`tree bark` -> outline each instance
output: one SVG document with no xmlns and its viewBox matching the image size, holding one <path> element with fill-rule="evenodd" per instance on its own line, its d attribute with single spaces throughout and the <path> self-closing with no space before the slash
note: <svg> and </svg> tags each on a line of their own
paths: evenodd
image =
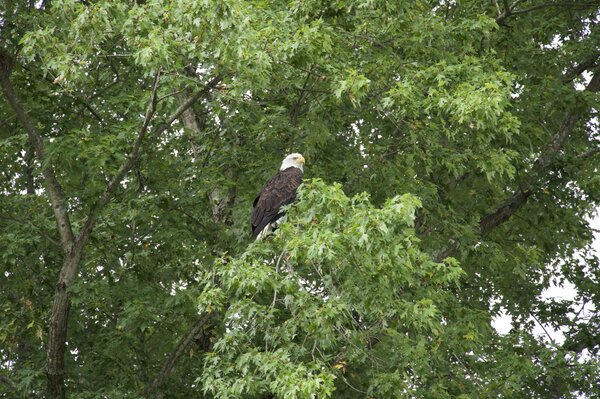
<svg viewBox="0 0 600 399">
<path fill-rule="evenodd" d="M 50 398 L 65 398 L 65 387 L 64 383 L 65 375 L 65 356 L 67 333 L 67 327 L 70 308 L 70 302 L 67 291 L 67 282 L 63 279 L 62 272 L 57 284 L 56 284 L 49 329 L 46 371 L 47 379 L 47 393 Z M 78 268 L 79 259 L 73 258 L 65 258 L 63 265 L 63 270 L 68 269 L 74 269 Z"/>
</svg>

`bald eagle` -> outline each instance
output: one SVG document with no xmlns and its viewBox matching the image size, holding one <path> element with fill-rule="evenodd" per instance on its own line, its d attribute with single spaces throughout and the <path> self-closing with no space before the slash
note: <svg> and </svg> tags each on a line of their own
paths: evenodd
<svg viewBox="0 0 600 399">
<path fill-rule="evenodd" d="M 262 239 L 272 231 L 283 214 L 279 209 L 283 206 L 291 203 L 295 200 L 297 187 L 302 183 L 303 167 L 305 160 L 301 154 L 297 153 L 292 153 L 285 158 L 281 164 L 280 171 L 265 184 L 256 198 L 253 203 L 253 208 L 251 218 L 252 234 L 258 239 Z"/>
</svg>

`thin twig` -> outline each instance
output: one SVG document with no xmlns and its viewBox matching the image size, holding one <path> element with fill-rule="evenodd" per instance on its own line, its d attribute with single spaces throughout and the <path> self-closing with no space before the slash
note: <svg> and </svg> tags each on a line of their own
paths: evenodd
<svg viewBox="0 0 600 399">
<path fill-rule="evenodd" d="M 555 341 L 554 340 L 546 329 L 545 327 L 539 320 L 532 312 L 528 312 L 529 314 L 537 323 L 543 330 L 546 335 L 551 343 L 554 345 L 556 345 Z"/>
<path fill-rule="evenodd" d="M 184 89 L 178 90 L 174 92 L 167 94 L 158 98 L 157 103 L 158 103 L 169 97 L 175 96 L 176 95 L 180 93 L 185 91 L 186 89 L 185 87 Z"/>
<path fill-rule="evenodd" d="M 362 394 L 367 395 L 368 393 L 369 392 L 363 391 L 357 388 L 350 384 L 344 376 L 340 374 L 340 376 L 343 382 L 349 387 L 353 390 Z"/>
<path fill-rule="evenodd" d="M 275 266 L 275 270 L 278 274 L 279 272 L 279 266 L 285 252 L 285 249 L 284 249 L 279 256 Z"/>
<path fill-rule="evenodd" d="M 0 216 L 0 219 L 10 220 L 19 223 L 24 224 L 28 224 L 32 226 L 36 229 L 37 229 L 41 236 L 46 239 L 52 244 L 58 247 L 58 248 L 62 248 L 61 244 L 59 240 L 57 240 L 44 231 L 40 226 L 38 226 L 32 222 L 27 220 L 23 220 L 10 216 L 6 215 L 8 216 Z"/>
<path fill-rule="evenodd" d="M 90 112 L 93 117 L 99 122 L 102 127 L 107 127 L 106 123 L 104 122 L 102 118 L 92 106 L 87 102 L 78 96 L 72 93 L 67 92 L 63 94 L 65 94 L 71 98 L 76 102 L 79 103 Z M 52 85 L 56 85 L 58 83 L 54 83 L 56 80 L 58 78 L 51 73 L 48 74 L 50 75 L 44 76 L 44 80 Z M 31 73 L 31 69 L 26 66 L 21 67 Z"/>
<path fill-rule="evenodd" d="M 574 323 L 579 317 L 579 316 L 584 309 L 587 304 L 588 303 L 590 299 L 589 298 L 585 298 L 582 303 L 582 305 L 578 312 L 575 315 L 573 319 Z"/>
</svg>

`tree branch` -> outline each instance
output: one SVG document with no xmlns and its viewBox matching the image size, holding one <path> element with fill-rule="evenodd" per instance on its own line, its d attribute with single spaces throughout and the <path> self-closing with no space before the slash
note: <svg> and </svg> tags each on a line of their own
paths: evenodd
<svg viewBox="0 0 600 399">
<path fill-rule="evenodd" d="M 296 127 L 301 107 L 305 97 L 307 87 L 309 82 L 312 75 L 312 67 L 310 67 L 303 84 L 297 99 L 290 111 L 290 122 L 292 126 Z M 294 144 L 292 140 L 292 147 Z"/>
<path fill-rule="evenodd" d="M 569 136 L 572 132 L 583 113 L 577 104 L 576 107 L 567 113 L 561 125 L 539 158 L 535 160 L 532 170 L 528 178 L 512 196 L 496 209 L 480 218 L 479 227 L 481 236 L 485 236 L 497 227 L 508 220 L 524 205 L 537 188 L 535 185 L 540 180 L 540 176 L 550 167 Z M 435 260 L 440 261 L 447 257 L 452 255 L 458 249 L 459 245 L 458 241 L 452 241 L 449 245 L 436 255 Z M 600 91 L 600 71 L 592 77 L 585 90 L 592 92 L 596 92 Z"/>
<path fill-rule="evenodd" d="M 212 318 L 212 313 L 204 312 L 185 335 L 180 340 L 172 353 L 167 358 L 163 364 L 160 371 L 156 376 L 152 382 L 143 389 L 142 394 L 148 398 L 152 397 L 154 392 L 161 386 L 174 369 L 177 362 L 185 353 L 187 349 L 193 341 L 196 336 L 203 330 L 208 322 Z"/>
<path fill-rule="evenodd" d="M 504 22 L 504 20 L 511 16 L 528 13 L 537 10 L 550 7 L 576 7 L 583 8 L 600 5 L 600 1 L 583 2 L 562 2 L 548 3 L 540 4 L 523 9 L 519 10 L 514 10 L 519 1 L 516 1 L 513 6 L 507 9 L 501 14 L 496 18 L 496 22 L 500 24 Z"/>
<path fill-rule="evenodd" d="M 492 0 L 492 1 L 496 8 L 496 10 L 498 14 L 498 16 L 502 15 L 501 10 L 500 12 L 500 7 L 497 1 L 498 0 Z"/>
<path fill-rule="evenodd" d="M 600 5 L 600 2 L 596 1 L 590 2 L 564 2 L 548 3 L 536 5 L 531 7 L 519 10 L 511 10 L 510 14 L 512 16 L 526 13 L 540 9 L 544 8 L 553 7 L 578 7 L 583 8 Z"/>
<path fill-rule="evenodd" d="M 588 324 L 582 324 L 576 333 L 566 338 L 566 339 L 562 346 L 565 350 L 577 353 L 581 353 L 585 349 L 593 349 L 600 346 L 600 334 L 598 334 L 597 324 L 595 323 L 588 322 Z"/>
<path fill-rule="evenodd" d="M 159 134 L 166 130 L 170 125 L 182 115 L 184 111 L 185 111 L 201 98 L 205 96 L 221 82 L 223 78 L 221 75 L 217 75 L 206 84 L 203 88 L 199 90 L 190 97 L 183 103 L 179 106 L 177 110 L 166 120 L 165 125 L 161 126 L 157 126 L 155 134 Z"/>
<path fill-rule="evenodd" d="M 13 63 L 12 57 L 0 49 L 0 83 L 5 97 L 16 114 L 18 119 L 25 129 L 32 145 L 35 153 L 42 165 L 42 173 L 47 191 L 51 202 L 61 241 L 61 245 L 64 253 L 69 253 L 72 249 L 74 241 L 74 237 L 67 209 L 66 199 L 61 186 L 56 177 L 54 169 L 50 163 L 45 162 L 46 154 L 45 145 L 33 119 L 28 115 L 23 106 L 11 83 L 10 79 Z"/>
<path fill-rule="evenodd" d="M 29 224 L 35 228 L 43 238 L 47 239 L 50 243 L 54 245 L 58 248 L 62 248 L 60 242 L 58 241 L 43 230 L 42 228 L 31 221 L 27 220 L 20 219 L 12 216 L 6 215 L 7 216 L 0 215 L 0 220 L 8 220 L 16 222 L 24 225 Z"/>
<path fill-rule="evenodd" d="M 147 132 L 151 121 L 156 111 L 158 85 L 160 77 L 160 71 L 155 74 L 152 89 L 150 101 L 142 125 L 139 130 L 129 155 L 128 155 L 119 168 L 117 172 L 112 178 L 98 200 L 96 204 L 90 212 L 83 227 L 77 237 L 77 242 L 78 246 L 82 247 L 89 237 L 95 223 L 98 212 L 107 205 L 118 186 L 127 173 L 131 168 L 138 157 L 143 140 Z"/>
<path fill-rule="evenodd" d="M 91 105 L 82 99 L 74 95 L 70 95 L 76 100 L 74 101 L 78 102 L 91 113 L 94 118 L 99 122 L 102 127 L 106 128 L 107 126 L 100 115 L 97 113 Z"/>
<path fill-rule="evenodd" d="M 17 95 L 9 79 L 14 63 L 12 57 L 0 49 L 0 83 L 5 96 L 28 134 L 36 156 L 42 164 L 42 173 L 58 226 L 64 257 L 55 291 L 49 325 L 46 371 L 47 379 L 47 393 L 49 398 L 65 399 L 66 395 L 64 382 L 65 374 L 64 358 L 66 347 L 67 329 L 70 306 L 70 301 L 67 288 L 76 276 L 83 253 L 84 246 L 91 233 L 98 213 L 111 199 L 125 175 L 131 168 L 138 157 L 144 137 L 147 133 L 156 110 L 158 85 L 160 74 L 156 74 L 152 90 L 151 99 L 144 119 L 130 153 L 111 180 L 91 211 L 83 227 L 75 239 L 66 206 L 66 198 L 50 163 L 44 162 L 46 155 L 43 139 L 34 122 L 26 112 Z M 158 135 L 169 127 L 187 108 L 217 85 L 222 77 L 216 77 L 181 106 L 168 118 L 166 124 L 157 125 L 152 129 L 152 133 Z"/>
<path fill-rule="evenodd" d="M 480 220 L 480 228 L 482 236 L 488 233 L 493 229 L 507 220 L 526 203 L 527 199 L 532 195 L 534 190 L 533 185 L 542 173 L 552 164 L 555 159 L 557 154 L 581 117 L 581 113 L 578 109 L 574 109 L 566 115 L 560 127 L 540 157 L 534 163 L 531 174 L 528 180 L 518 192 L 514 193 L 511 198 L 493 212 L 484 216 Z M 596 73 L 585 89 L 592 92 L 597 92 L 600 88 L 600 73 Z"/>
<path fill-rule="evenodd" d="M 63 252 L 63 261 L 55 291 L 49 325 L 47 360 L 46 364 L 47 386 L 48 396 L 52 399 L 56 398 L 61 399 L 65 398 L 64 372 L 64 357 L 67 332 L 67 326 L 70 304 L 66 288 L 75 275 L 81 258 L 82 252 L 81 248 L 76 248 L 74 237 L 66 206 L 66 200 L 61 186 L 56 177 L 55 172 L 51 164 L 45 161 L 45 148 L 43 140 L 34 122 L 26 112 L 12 85 L 10 78 L 13 62 L 12 58 L 0 49 L 0 84 L 7 99 L 27 133 L 36 155 L 42 166 L 42 172 L 57 224 Z"/>
<path fill-rule="evenodd" d="M 589 150 L 582 153 L 578 155 L 577 156 L 578 159 L 587 159 L 599 153 L 600 153 L 600 147 L 596 147 L 596 148 L 589 149 Z"/>
<path fill-rule="evenodd" d="M 495 211 L 484 216 L 480 220 L 480 231 L 481 235 L 486 235 L 498 226 L 506 221 L 519 209 L 525 204 L 527 200 L 533 193 L 528 184 L 528 187 L 517 192 L 512 197 L 499 207 Z"/>
<path fill-rule="evenodd" d="M 68 93 L 66 94 L 74 100 L 74 101 L 79 103 L 90 112 L 93 117 L 99 122 L 102 127 L 106 128 L 108 126 L 104 122 L 102 118 L 89 103 L 84 100 L 77 95 L 73 93 Z M 59 85 L 58 78 L 52 79 L 49 75 L 44 79 L 52 85 Z M 31 72 L 28 68 L 24 68 L 26 69 Z"/>
<path fill-rule="evenodd" d="M 150 102 L 143 122 L 130 153 L 108 184 L 106 188 L 89 214 L 84 225 L 77 238 L 77 245 L 82 246 L 89 237 L 95 223 L 98 212 L 106 206 L 116 191 L 122 180 L 138 158 L 144 137 L 147 135 L 151 120 L 155 113 L 158 100 L 157 93 L 159 74 L 158 72 L 155 76 Z M 149 134 L 156 136 L 168 129 L 172 123 L 180 117 L 189 108 L 198 100 L 209 93 L 222 80 L 222 76 L 216 76 L 181 105 L 167 118 L 165 123 L 155 125 Z"/>
<path fill-rule="evenodd" d="M 597 64 L 598 60 L 600 57 L 600 52 L 596 52 L 590 57 L 574 67 L 570 70 L 565 73 L 562 78 L 564 82 L 571 82 L 585 71 L 594 68 Z"/>
<path fill-rule="evenodd" d="M 129 155 L 124 161 L 117 172 L 109 182 L 107 186 L 90 212 L 83 227 L 75 240 L 74 250 L 71 256 L 65 256 L 62 269 L 56 289 L 52 311 L 50 332 L 49 336 L 47 369 L 48 381 L 48 390 L 50 398 L 65 399 L 64 374 L 64 356 L 67 333 L 67 325 L 70 303 L 66 288 L 75 277 L 83 252 L 83 248 L 93 229 L 99 211 L 106 206 L 113 196 L 122 180 L 138 158 L 143 140 L 149 130 L 151 122 L 156 111 L 158 85 L 161 73 L 157 71 L 153 82 L 150 102 L 143 121 Z M 150 132 L 156 136 L 167 129 L 174 120 L 178 117 L 199 98 L 210 91 L 208 85 L 193 96 L 194 101 L 188 101 L 177 109 L 168 119 L 168 123 L 155 126 Z M 170 365 L 165 374 L 172 369 L 173 365 Z M 217 85 L 217 80 L 213 79 L 213 84 Z"/>
</svg>

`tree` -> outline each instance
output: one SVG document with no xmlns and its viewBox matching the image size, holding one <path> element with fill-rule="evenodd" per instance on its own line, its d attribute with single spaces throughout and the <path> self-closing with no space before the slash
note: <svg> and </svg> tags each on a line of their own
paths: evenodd
<svg viewBox="0 0 600 399">
<path fill-rule="evenodd" d="M 5 397 L 358 397 L 599 397 L 598 259 L 589 222 L 600 202 L 598 113 L 600 2 L 520 1 L 295 1 L 7 1 L 0 4 L 0 185 L 0 304 L 0 396 Z M 252 243 L 247 221 L 253 197 L 286 153 L 299 150 L 308 158 L 307 179 L 284 224 L 273 237 Z M 541 293 L 554 284 L 572 284 L 577 291 L 573 300 L 546 299 Z M 512 318 L 512 331 L 500 335 L 490 324 L 503 310 Z M 562 331 L 562 342 L 536 332 L 540 327 Z"/>
</svg>

